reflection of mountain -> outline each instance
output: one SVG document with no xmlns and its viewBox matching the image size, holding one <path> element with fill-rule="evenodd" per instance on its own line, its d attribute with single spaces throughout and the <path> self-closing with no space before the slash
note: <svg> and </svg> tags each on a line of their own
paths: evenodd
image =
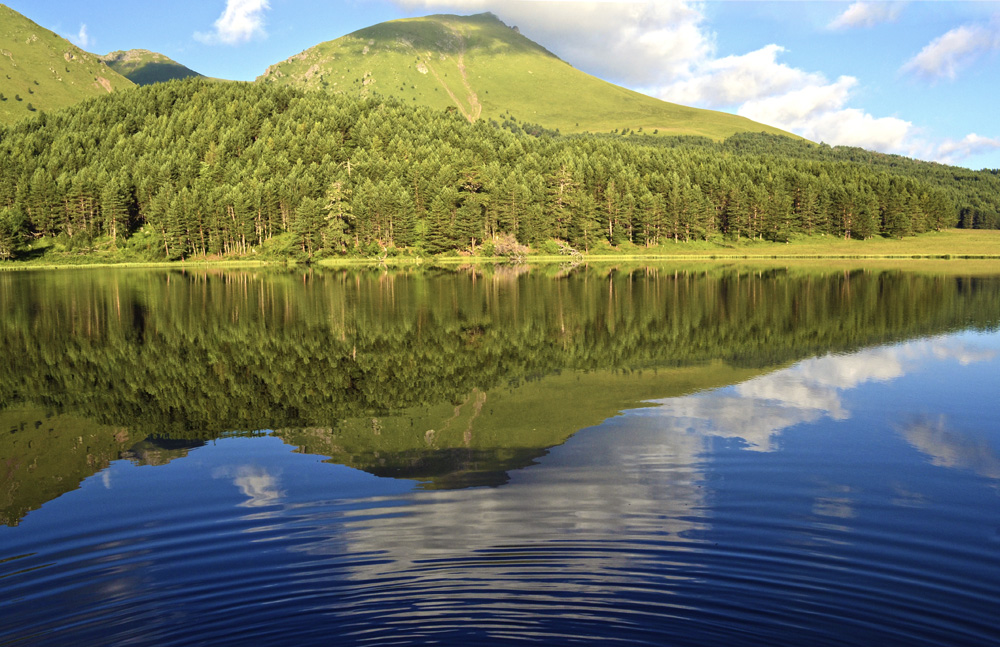
<svg viewBox="0 0 1000 647">
<path fill-rule="evenodd" d="M 140 435 L 135 430 L 98 424 L 88 419 L 68 414 L 60 414 L 33 407 L 20 407 L 0 412 L 0 485 L 0 524 L 15 525 L 30 511 L 78 487 L 83 480 L 108 467 L 112 461 L 125 458 L 139 465 L 162 465 L 187 455 L 188 450 L 203 444 L 200 440 L 165 439 Z"/>
<path fill-rule="evenodd" d="M 122 453 L 121 458 L 130 460 L 137 465 L 147 465 L 154 466 L 166 464 L 173 460 L 186 456 L 189 450 L 202 446 L 205 442 L 201 440 L 189 440 L 173 438 L 148 437 L 131 446 L 128 450 Z"/>
<path fill-rule="evenodd" d="M 379 476 L 420 479 L 426 488 L 448 488 L 505 484 L 509 471 L 529 465 L 582 428 L 598 424 L 624 410 L 634 408 L 653 398 L 722 386 L 752 377 L 757 371 L 731 368 L 718 361 L 701 366 L 615 374 L 609 371 L 565 372 L 531 381 L 514 387 L 500 387 L 487 391 L 475 391 L 457 405 L 445 404 L 409 409 L 390 416 L 343 420 L 336 428 L 278 430 L 277 435 L 302 452 L 330 456 L 330 462 L 352 466 Z"/>
<path fill-rule="evenodd" d="M 351 466 L 377 475 L 421 480 L 427 488 L 449 488 L 504 484 L 510 471 L 529 465 L 581 428 L 591 426 L 654 397 L 721 386 L 752 377 L 757 371 L 734 369 L 717 362 L 701 366 L 615 375 L 606 371 L 585 373 L 569 372 L 533 380 L 522 385 L 483 392 L 475 390 L 464 402 L 409 409 L 389 416 L 341 420 L 335 428 L 280 429 L 275 434 L 301 452 L 329 456 L 329 462 Z M 77 487 L 85 479 L 108 466 L 112 460 L 127 459 L 138 465 L 163 465 L 204 444 L 204 440 L 139 435 L 127 429 L 98 425 L 81 418 L 47 414 L 37 409 L 16 409 L 0 413 L 0 428 L 13 431 L 0 437 L 0 456 L 4 457 L 2 522 L 12 526 L 29 511 Z M 272 490 L 252 472 L 218 475 L 233 478 L 252 502 L 270 500 L 260 492 Z"/>
<path fill-rule="evenodd" d="M 58 414 L 35 408 L 0 412 L 0 512 L 0 524 L 15 525 L 30 511 L 76 487 L 86 478 L 105 468 L 131 444 L 130 433 L 127 429 L 104 426 L 78 417 Z"/>
<path fill-rule="evenodd" d="M 0 374 L 0 407 L 39 407 L 65 413 L 65 431 L 56 433 L 23 417 L 11 422 L 4 443 L 7 524 L 120 457 L 158 465 L 200 442 L 236 430 L 275 429 L 291 445 L 379 474 L 419 479 L 436 488 L 504 483 L 510 470 L 529 464 L 579 429 L 596 424 L 639 402 L 737 382 L 804 357 L 967 327 L 994 327 L 1000 318 L 1000 278 L 949 278 L 900 273 L 840 272 L 797 275 L 732 269 L 692 272 L 671 268 L 612 271 L 579 270 L 554 279 L 535 271 L 513 273 L 480 268 L 473 273 L 439 271 L 420 273 L 353 272 L 93 271 L 0 274 L 0 356 L 7 358 L 8 370 Z M 804 386 L 753 380 L 738 388 L 745 395 L 756 389 L 761 408 L 751 421 L 760 428 L 736 430 L 747 411 L 734 410 L 724 428 L 763 448 L 774 430 L 817 415 L 841 415 L 823 386 L 892 375 L 893 366 L 883 362 L 872 368 L 827 364 Z M 88 452 L 69 441 L 90 438 Z M 683 400 L 671 406 L 698 407 L 698 400 Z M 39 452 L 46 443 L 58 444 L 59 450 Z M 676 415 L 705 418 L 696 409 Z"/>
</svg>

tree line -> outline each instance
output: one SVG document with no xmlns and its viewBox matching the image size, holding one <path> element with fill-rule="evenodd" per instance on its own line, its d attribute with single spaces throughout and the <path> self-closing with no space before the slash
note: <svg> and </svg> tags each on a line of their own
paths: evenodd
<svg viewBox="0 0 1000 647">
<path fill-rule="evenodd" d="M 658 246 L 681 241 L 754 239 L 783 241 L 802 234 L 858 238 L 911 235 L 960 223 L 964 206 L 961 186 L 915 172 L 903 173 L 817 151 L 806 156 L 794 141 L 749 134 L 724 142 L 645 136 L 558 136 L 507 116 L 503 123 L 481 121 L 471 124 L 453 113 L 412 106 L 384 97 L 361 99 L 266 85 L 186 80 L 135 88 L 0 129 L 0 259 L 24 252 L 26 244 L 49 239 L 68 249 L 108 248 L 141 259 L 180 259 L 196 256 L 267 254 L 308 258 L 346 254 L 486 252 L 525 246 L 541 249 Z M 961 224 L 984 227 L 986 216 Z"/>
</svg>

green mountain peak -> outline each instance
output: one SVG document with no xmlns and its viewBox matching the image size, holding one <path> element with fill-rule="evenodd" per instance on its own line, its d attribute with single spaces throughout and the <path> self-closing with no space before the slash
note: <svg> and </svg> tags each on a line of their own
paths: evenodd
<svg viewBox="0 0 1000 647">
<path fill-rule="evenodd" d="M 415 104 L 443 110 L 457 110 L 471 122 L 479 119 L 512 120 L 539 125 L 565 133 L 628 131 L 653 134 L 699 135 L 718 140 L 740 132 L 788 133 L 735 115 L 672 104 L 617 86 L 579 71 L 489 12 L 470 16 L 436 15 L 385 22 L 315 46 L 269 67 L 258 81 L 361 96 L 391 95 Z"/>
<path fill-rule="evenodd" d="M 115 51 L 99 58 L 112 69 L 124 76 L 138 85 L 147 85 L 153 83 L 192 77 L 204 76 L 194 71 L 162 54 L 143 49 L 133 49 L 126 51 Z"/>
</svg>

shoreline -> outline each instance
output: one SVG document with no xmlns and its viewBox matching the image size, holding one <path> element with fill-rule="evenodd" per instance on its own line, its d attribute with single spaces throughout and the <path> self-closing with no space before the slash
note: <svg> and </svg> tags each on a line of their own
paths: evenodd
<svg viewBox="0 0 1000 647">
<path fill-rule="evenodd" d="M 273 269 L 280 270 L 397 269 L 420 269 L 474 267 L 540 268 L 566 266 L 570 267 L 635 266 L 719 267 L 736 266 L 765 269 L 779 268 L 837 271 L 855 269 L 919 271 L 949 274 L 978 275 L 1000 275 L 1000 255 L 846 256 L 763 256 L 655 256 L 591 255 L 572 258 L 564 256 L 531 257 L 527 261 L 514 263 L 502 258 L 481 257 L 419 258 L 390 259 L 384 262 L 372 259 L 327 260 L 311 264 L 297 262 L 232 260 L 71 264 L 48 264 L 0 263 L 0 272 L 12 272 L 118 269 L 205 270 Z"/>
<path fill-rule="evenodd" d="M 871 263 L 941 263 L 952 261 L 1000 264 L 1000 230 L 969 230 L 949 229 L 904 239 L 872 239 L 862 241 L 820 238 L 801 239 L 786 243 L 748 241 L 725 244 L 699 242 L 685 243 L 669 243 L 652 250 L 630 247 L 620 250 L 605 248 L 587 253 L 555 254 L 535 253 L 514 261 L 510 257 L 462 255 L 422 256 L 404 252 L 390 257 L 330 257 L 308 262 L 290 258 L 198 258 L 175 261 L 111 261 L 95 256 L 77 256 L 69 263 L 60 258 L 0 261 L 0 271 L 45 270 L 80 268 L 108 268 L 267 267 L 394 267 L 510 264 L 541 265 L 565 264 L 642 263 L 788 262 L 805 263 L 824 261 Z"/>
</svg>

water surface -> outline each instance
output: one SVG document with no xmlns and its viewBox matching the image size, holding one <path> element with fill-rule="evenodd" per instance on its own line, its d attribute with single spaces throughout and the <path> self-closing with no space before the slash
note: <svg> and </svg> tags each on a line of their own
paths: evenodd
<svg viewBox="0 0 1000 647">
<path fill-rule="evenodd" d="M 545 643 L 983 645 L 1000 637 L 1000 401 L 1000 277 L 944 277 L 896 272 L 715 269 L 698 271 L 662 267 L 618 270 L 499 270 L 408 272 L 85 271 L 0 274 L 0 352 L 11 366 L 0 378 L 0 582 L 0 644 L 310 644 Z"/>
</svg>

